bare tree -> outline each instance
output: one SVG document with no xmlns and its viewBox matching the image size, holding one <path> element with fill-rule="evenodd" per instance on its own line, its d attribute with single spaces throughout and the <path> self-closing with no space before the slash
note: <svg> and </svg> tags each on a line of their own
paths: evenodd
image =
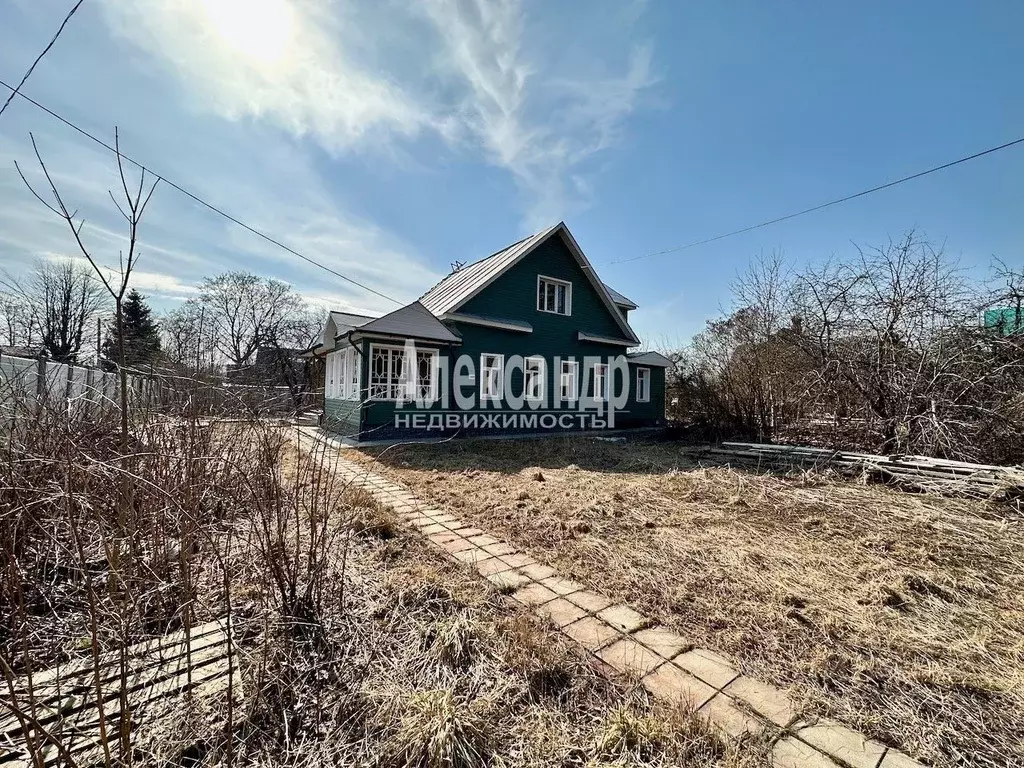
<svg viewBox="0 0 1024 768">
<path fill-rule="evenodd" d="M 164 357 L 169 363 L 186 372 L 197 373 L 210 372 L 216 368 L 218 351 L 215 338 L 211 331 L 214 324 L 212 318 L 207 317 L 206 308 L 194 300 L 189 300 L 180 306 L 164 314 L 160 320 L 160 326 Z"/>
<path fill-rule="evenodd" d="M 2 330 L 4 343 L 9 346 L 20 346 L 31 347 L 39 341 L 38 323 L 32 304 L 18 289 L 13 286 L 9 277 L 7 281 L 10 291 L 0 292 L 0 315 L 2 315 Z"/>
<path fill-rule="evenodd" d="M 236 371 L 253 363 L 257 350 L 262 346 L 281 345 L 287 343 L 295 317 L 302 312 L 302 299 L 286 283 L 243 272 L 232 272 L 205 279 L 200 287 L 198 302 L 205 310 L 219 350 Z"/>
<path fill-rule="evenodd" d="M 118 132 L 115 128 L 115 149 L 124 205 L 118 202 L 112 191 L 107 194 L 127 224 L 127 250 L 118 253 L 118 267 L 116 271 L 104 267 L 82 239 L 84 220 L 76 220 L 77 210 L 68 208 L 44 162 L 33 135 L 29 134 L 37 161 L 47 183 L 52 202 L 43 197 L 29 182 L 16 162 L 16 168 L 26 186 L 43 205 L 67 224 L 78 249 L 91 266 L 96 276 L 114 302 L 116 326 L 120 399 L 120 444 L 123 477 L 119 508 L 119 524 L 123 531 L 127 529 L 130 498 L 128 403 L 128 385 L 125 364 L 123 303 L 128 290 L 130 278 L 138 258 L 138 236 L 140 221 L 160 179 L 155 181 L 146 189 L 146 170 L 141 171 L 137 188 L 129 186 L 124 165 L 124 159 L 120 152 Z"/>
<path fill-rule="evenodd" d="M 1024 276 L 1002 264 L 995 272 L 996 285 L 987 292 L 967 279 L 956 261 L 912 230 L 878 247 L 859 248 L 852 259 L 831 258 L 788 275 L 777 258 L 756 260 L 734 284 L 735 309 L 723 318 L 712 320 L 679 356 L 672 394 L 720 432 L 818 441 L 838 447 L 853 444 L 891 453 L 923 453 L 969 459 L 1004 460 L 1024 454 L 1024 340 L 1017 308 L 1024 303 Z M 999 322 L 977 322 L 987 307 L 996 307 Z"/>
<path fill-rule="evenodd" d="M 28 275 L 19 279 L 7 274 L 5 281 L 13 294 L 4 307 L 8 336 L 22 338 L 28 345 L 34 336 L 52 359 L 59 362 L 76 362 L 91 331 L 96 318 L 105 305 L 103 288 L 87 268 L 69 259 L 59 260 L 38 260 Z"/>
</svg>

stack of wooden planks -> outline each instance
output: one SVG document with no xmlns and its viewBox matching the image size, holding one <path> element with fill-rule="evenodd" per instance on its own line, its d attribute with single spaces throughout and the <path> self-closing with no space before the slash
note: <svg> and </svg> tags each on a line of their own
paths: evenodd
<svg viewBox="0 0 1024 768">
<path fill-rule="evenodd" d="M 241 688 L 237 659 L 223 621 L 217 621 L 193 628 L 187 637 L 184 631 L 101 655 L 97 665 L 91 660 L 77 661 L 36 673 L 30 682 L 23 677 L 0 689 L 0 767 L 35 768 L 42 766 L 88 766 L 118 761 L 122 706 L 128 705 L 129 742 L 134 749 L 139 743 L 140 730 L 162 719 L 181 716 L 183 707 L 191 707 L 196 701 L 229 691 L 234 699 L 240 698 Z"/>
<path fill-rule="evenodd" d="M 1024 468 L 977 464 L 909 455 L 885 456 L 808 447 L 738 442 L 723 442 L 721 446 L 708 449 L 701 454 L 719 463 L 761 468 L 831 468 L 848 475 L 864 476 L 916 490 L 999 500 L 1024 498 Z"/>
</svg>

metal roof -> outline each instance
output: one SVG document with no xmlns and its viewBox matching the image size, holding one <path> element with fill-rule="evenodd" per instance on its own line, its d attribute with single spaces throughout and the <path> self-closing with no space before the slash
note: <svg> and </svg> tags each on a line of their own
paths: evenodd
<svg viewBox="0 0 1024 768">
<path fill-rule="evenodd" d="M 670 359 L 658 352 L 654 351 L 647 351 L 627 354 L 626 358 L 628 363 L 644 365 L 656 367 L 672 367 L 672 362 Z"/>
<path fill-rule="evenodd" d="M 337 311 L 330 311 L 330 319 L 334 321 L 337 330 L 339 334 L 352 328 L 361 326 L 375 318 L 371 316 L 362 315 Z"/>
<path fill-rule="evenodd" d="M 629 309 L 637 309 L 638 305 L 606 284 L 602 283 L 610 295 L 615 304 L 623 306 Z"/>
<path fill-rule="evenodd" d="M 449 343 L 461 343 L 461 339 L 442 323 L 418 301 L 416 301 L 379 318 L 360 325 L 355 330 L 359 333 L 406 337 Z"/>
<path fill-rule="evenodd" d="M 420 298 L 420 302 L 432 313 L 439 316 L 455 309 L 533 248 L 540 243 L 560 225 L 555 225 L 525 238 L 497 252 L 486 258 L 463 267 L 445 277 Z"/>
<path fill-rule="evenodd" d="M 607 287 L 596 276 L 594 270 L 564 223 L 560 223 L 525 238 L 482 260 L 461 268 L 445 277 L 422 296 L 420 301 L 424 307 L 436 316 L 441 316 L 454 311 L 482 290 L 505 271 L 524 257 L 553 234 L 560 231 L 564 242 L 579 263 L 585 274 L 628 339 L 640 343 L 638 339 L 616 305 Z"/>
</svg>

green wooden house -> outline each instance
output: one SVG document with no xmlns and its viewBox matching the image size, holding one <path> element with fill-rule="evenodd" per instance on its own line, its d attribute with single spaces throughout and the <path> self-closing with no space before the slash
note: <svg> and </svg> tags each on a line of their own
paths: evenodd
<svg viewBox="0 0 1024 768">
<path fill-rule="evenodd" d="M 563 222 L 473 263 L 456 269 L 412 303 L 379 318 L 333 311 L 327 320 L 320 344 L 308 353 L 325 359 L 324 427 L 356 441 L 431 437 L 561 432 L 655 427 L 664 424 L 666 358 L 655 352 L 630 352 L 641 344 L 627 321 L 637 304 L 603 284 Z"/>
</svg>

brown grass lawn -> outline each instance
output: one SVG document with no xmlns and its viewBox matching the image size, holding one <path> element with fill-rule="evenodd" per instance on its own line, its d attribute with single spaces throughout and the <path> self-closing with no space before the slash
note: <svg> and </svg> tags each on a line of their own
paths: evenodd
<svg viewBox="0 0 1024 768">
<path fill-rule="evenodd" d="M 586 438 L 527 441 L 464 441 L 347 452 L 356 460 L 383 463 L 385 471 L 408 484 L 422 497 L 506 539 L 574 579 L 631 604 L 703 646 L 728 654 L 749 674 L 787 689 L 807 712 L 830 716 L 935 765 L 1022 765 L 1024 757 L 1024 522 L 1004 519 L 1007 509 L 979 502 L 911 494 L 814 473 L 779 477 L 720 468 L 700 468 L 679 445 L 637 442 L 614 444 Z"/>
</svg>

